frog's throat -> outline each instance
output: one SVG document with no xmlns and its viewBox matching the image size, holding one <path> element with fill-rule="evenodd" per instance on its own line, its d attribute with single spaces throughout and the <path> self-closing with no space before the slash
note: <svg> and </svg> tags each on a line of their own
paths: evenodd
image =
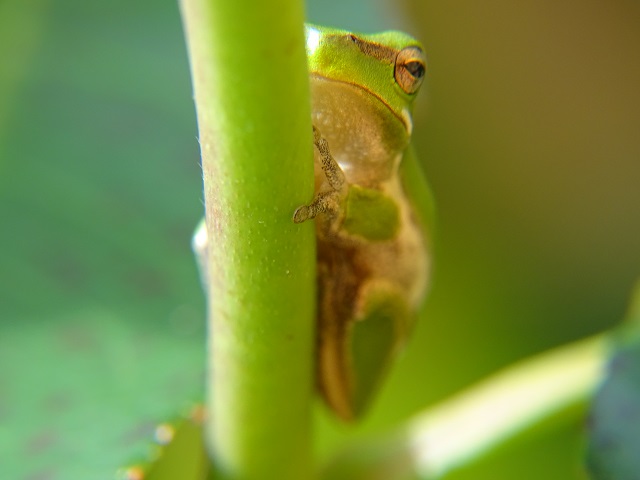
<svg viewBox="0 0 640 480">
<path fill-rule="evenodd" d="M 355 83 L 328 77 L 316 72 L 310 72 L 310 76 L 323 79 L 329 81 L 352 86 L 364 91 L 375 98 L 387 108 L 391 114 L 397 118 L 405 128 L 407 131 L 410 137 L 412 133 L 413 124 L 410 113 L 406 107 L 402 108 L 401 113 L 396 112 L 380 95 L 362 85 Z"/>
</svg>

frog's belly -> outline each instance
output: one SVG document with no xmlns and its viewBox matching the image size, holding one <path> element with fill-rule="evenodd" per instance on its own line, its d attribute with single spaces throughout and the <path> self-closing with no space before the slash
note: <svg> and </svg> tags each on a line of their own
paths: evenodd
<svg viewBox="0 0 640 480">
<path fill-rule="evenodd" d="M 408 145 L 409 135 L 406 127 L 391 111 L 386 105 L 366 91 L 354 85 L 314 76 L 311 80 L 312 119 L 314 125 L 328 142 L 331 153 L 344 172 L 348 182 L 367 187 L 387 180 L 396 175 L 399 158 Z M 316 171 L 316 178 L 322 183 L 322 172 Z"/>
<path fill-rule="evenodd" d="M 418 223 L 410 203 L 405 197 L 398 179 L 386 183 L 379 188 L 395 201 L 400 213 L 400 226 L 395 236 L 389 240 L 379 241 L 371 241 L 345 232 L 341 227 L 342 215 L 333 217 L 322 215 L 316 219 L 318 250 L 319 283 L 337 285 L 337 289 L 344 293 L 333 293 L 332 297 L 344 305 L 340 308 L 342 315 L 352 316 L 358 297 L 358 291 L 361 285 L 371 279 L 382 280 L 388 282 L 402 291 L 411 310 L 415 313 L 422 303 L 428 284 L 430 265 L 423 229 Z"/>
<path fill-rule="evenodd" d="M 405 291 L 410 305 L 414 308 L 421 302 L 426 285 L 428 266 L 427 256 L 424 247 L 424 238 L 400 183 L 398 171 L 402 155 L 408 145 L 409 136 L 406 125 L 384 104 L 369 92 L 355 85 L 327 79 L 317 75 L 311 75 L 312 116 L 314 125 L 328 144 L 330 153 L 343 170 L 347 186 L 354 185 L 382 192 L 396 204 L 400 214 L 400 229 L 392 240 L 375 242 L 349 235 L 341 227 L 345 212 L 341 211 L 336 216 L 320 215 L 316 220 L 319 249 L 319 264 L 326 264 L 326 270 L 334 273 L 330 274 L 327 280 L 337 282 L 340 275 L 349 277 L 348 284 L 362 282 L 364 278 L 373 276 L 387 279 Z M 316 193 L 331 190 L 327 182 L 320 154 L 315 150 L 315 165 Z M 335 263 L 350 265 L 349 267 L 338 267 Z M 331 250 L 341 250 L 334 255 Z"/>
<path fill-rule="evenodd" d="M 397 353 L 405 344 L 423 298 L 427 286 L 429 263 L 422 232 L 416 223 L 407 202 L 402 199 L 400 228 L 393 239 L 376 242 L 359 240 L 339 229 L 328 229 L 325 221 L 317 217 L 318 263 L 318 381 L 327 401 L 338 414 L 349 421 L 361 413 L 357 399 L 363 396 L 358 390 L 358 383 L 352 379 L 362 372 L 354 372 L 352 353 L 352 334 L 354 327 L 362 321 L 362 326 L 369 321 L 366 312 L 371 305 L 371 292 L 376 291 L 391 292 L 394 296 L 391 305 L 401 305 L 390 330 L 389 347 L 379 353 L 384 365 L 389 365 Z"/>
</svg>

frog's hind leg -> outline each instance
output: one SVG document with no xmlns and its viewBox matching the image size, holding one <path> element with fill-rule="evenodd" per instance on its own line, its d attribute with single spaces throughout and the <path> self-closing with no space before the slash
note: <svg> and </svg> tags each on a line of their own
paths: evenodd
<svg viewBox="0 0 640 480">
<path fill-rule="evenodd" d="M 329 147 L 328 141 L 322 136 L 317 128 L 313 126 L 314 143 L 320 155 L 321 166 L 331 190 L 317 193 L 310 204 L 299 207 L 294 214 L 294 223 L 301 223 L 306 220 L 314 218 L 321 213 L 337 213 L 340 208 L 340 202 L 346 183 L 344 172 L 340 166 L 331 154 Z"/>
<path fill-rule="evenodd" d="M 410 312 L 402 291 L 391 283 L 380 279 L 371 279 L 362 285 L 355 318 L 348 328 L 345 347 L 349 366 L 349 391 L 352 417 L 356 418 L 362 415 L 369 405 L 375 393 L 393 361 L 403 346 L 406 339 L 410 316 Z"/>
<path fill-rule="evenodd" d="M 407 337 L 411 314 L 402 290 L 387 280 L 370 278 L 359 286 L 355 309 L 349 309 L 351 317 L 345 317 L 342 310 L 346 285 L 325 285 L 321 290 L 320 346 L 318 360 L 318 377 L 320 388 L 326 402 L 342 420 L 350 422 L 362 417 L 368 408 L 388 370 L 402 348 Z"/>
</svg>

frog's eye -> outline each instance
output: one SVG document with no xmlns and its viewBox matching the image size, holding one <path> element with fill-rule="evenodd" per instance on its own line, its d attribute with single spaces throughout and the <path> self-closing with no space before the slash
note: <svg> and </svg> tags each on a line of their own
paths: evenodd
<svg viewBox="0 0 640 480">
<path fill-rule="evenodd" d="M 424 53 L 419 47 L 411 46 L 400 51 L 396 57 L 394 75 L 396 81 L 405 93 L 410 94 L 417 92 L 424 78 L 426 67 L 426 58 Z"/>
</svg>

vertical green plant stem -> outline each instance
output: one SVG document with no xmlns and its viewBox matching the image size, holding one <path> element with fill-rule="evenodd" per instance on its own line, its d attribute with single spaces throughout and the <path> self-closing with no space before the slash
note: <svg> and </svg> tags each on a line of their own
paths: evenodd
<svg viewBox="0 0 640 480">
<path fill-rule="evenodd" d="M 313 167 L 310 111 L 301 1 L 295 0 L 250 1 L 246 0 L 180 0 L 186 32 L 195 93 L 203 167 L 208 238 L 209 360 L 207 395 L 208 421 L 206 429 L 207 442 L 220 478 L 259 478 L 298 479 L 311 477 L 310 443 L 315 273 L 314 227 L 312 222 L 296 226 L 291 219 L 296 207 L 309 201 L 313 194 Z"/>
</svg>

